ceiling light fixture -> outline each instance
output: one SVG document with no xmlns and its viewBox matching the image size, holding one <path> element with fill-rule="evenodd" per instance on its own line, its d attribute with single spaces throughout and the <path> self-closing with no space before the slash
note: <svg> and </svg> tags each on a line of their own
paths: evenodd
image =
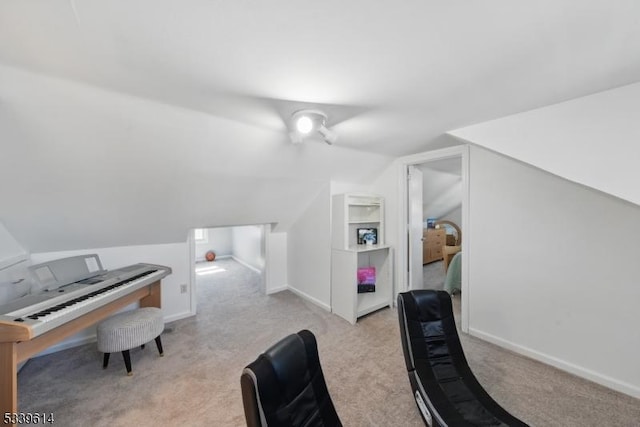
<svg viewBox="0 0 640 427">
<path fill-rule="evenodd" d="M 337 139 L 337 134 L 326 127 L 327 115 L 319 110 L 306 109 L 297 111 L 292 114 L 291 128 L 294 130 L 290 132 L 290 138 L 293 143 L 300 143 L 317 132 L 327 144 L 332 145 Z"/>
<path fill-rule="evenodd" d="M 310 117 L 304 115 L 299 117 L 296 121 L 296 130 L 301 133 L 304 134 L 308 134 L 313 130 L 314 124 Z"/>
</svg>

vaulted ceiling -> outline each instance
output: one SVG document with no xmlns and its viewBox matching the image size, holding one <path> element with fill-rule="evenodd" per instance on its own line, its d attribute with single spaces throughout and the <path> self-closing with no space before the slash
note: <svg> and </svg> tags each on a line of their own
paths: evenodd
<svg viewBox="0 0 640 427">
<path fill-rule="evenodd" d="M 444 219 L 449 214 L 461 208 L 463 195 L 462 186 L 462 161 L 460 157 L 444 159 L 431 161 L 420 165 L 418 167 L 422 173 L 423 181 L 422 187 L 423 191 L 422 197 L 423 203 L 423 219 L 433 218 L 440 220 Z"/>
<path fill-rule="evenodd" d="M 639 81 L 640 71 L 640 4 L 635 1 L 403 1 L 225 1 L 199 0 L 167 1 L 4 0 L 0 5 L 0 179 L 0 219 L 29 250 L 48 250 L 184 240 L 188 227 L 274 222 L 287 227 L 329 179 L 367 184 L 395 157 L 450 145 L 447 131 Z M 323 108 L 339 138 L 333 147 L 314 141 L 298 147 L 289 144 L 285 125 L 291 112 L 308 105 Z"/>
</svg>

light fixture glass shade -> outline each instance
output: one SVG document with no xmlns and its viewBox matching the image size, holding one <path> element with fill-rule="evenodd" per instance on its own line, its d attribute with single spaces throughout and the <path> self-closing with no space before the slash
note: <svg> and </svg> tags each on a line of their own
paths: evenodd
<svg viewBox="0 0 640 427">
<path fill-rule="evenodd" d="M 314 127 L 314 123 L 312 119 L 305 115 L 301 115 L 303 116 L 298 117 L 295 124 L 296 126 L 296 130 L 301 133 L 304 134 L 310 134 Z"/>
</svg>

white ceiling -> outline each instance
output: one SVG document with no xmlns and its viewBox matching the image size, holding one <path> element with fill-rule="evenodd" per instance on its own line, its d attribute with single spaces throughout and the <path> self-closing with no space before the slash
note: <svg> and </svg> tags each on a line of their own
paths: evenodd
<svg viewBox="0 0 640 427">
<path fill-rule="evenodd" d="M 184 240 L 188 227 L 293 221 L 329 179 L 367 184 L 395 157 L 453 144 L 446 131 L 640 81 L 640 1 L 403 1 L 223 1 L 203 0 L 165 1 L 3 0 L 0 5 L 0 178 L 12 184 L 0 187 L 0 218 L 23 245 L 33 251 Z M 340 138 L 334 147 L 312 142 L 300 148 L 289 145 L 284 124 L 292 110 L 312 105 L 324 108 Z M 87 229 L 97 223 L 105 226 L 87 235 Z"/>
<path fill-rule="evenodd" d="M 0 6 L 0 63 L 21 67 L 273 129 L 284 126 L 277 108 L 283 101 L 321 103 L 344 107 L 337 126 L 341 145 L 395 156 L 422 151 L 445 131 L 638 81 L 640 73 L 640 3 L 634 0 L 512 1 L 339 1 L 303 2 L 291 0 L 258 1 L 164 0 L 119 0 L 105 1 L 62 0 L 4 1 Z"/>
</svg>

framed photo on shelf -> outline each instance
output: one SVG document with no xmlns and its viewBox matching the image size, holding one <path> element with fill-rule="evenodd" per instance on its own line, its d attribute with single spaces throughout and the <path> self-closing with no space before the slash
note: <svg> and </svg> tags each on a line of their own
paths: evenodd
<svg viewBox="0 0 640 427">
<path fill-rule="evenodd" d="M 359 245 L 366 244 L 378 244 L 377 233 L 377 228 L 357 228 L 357 242 Z"/>
</svg>

